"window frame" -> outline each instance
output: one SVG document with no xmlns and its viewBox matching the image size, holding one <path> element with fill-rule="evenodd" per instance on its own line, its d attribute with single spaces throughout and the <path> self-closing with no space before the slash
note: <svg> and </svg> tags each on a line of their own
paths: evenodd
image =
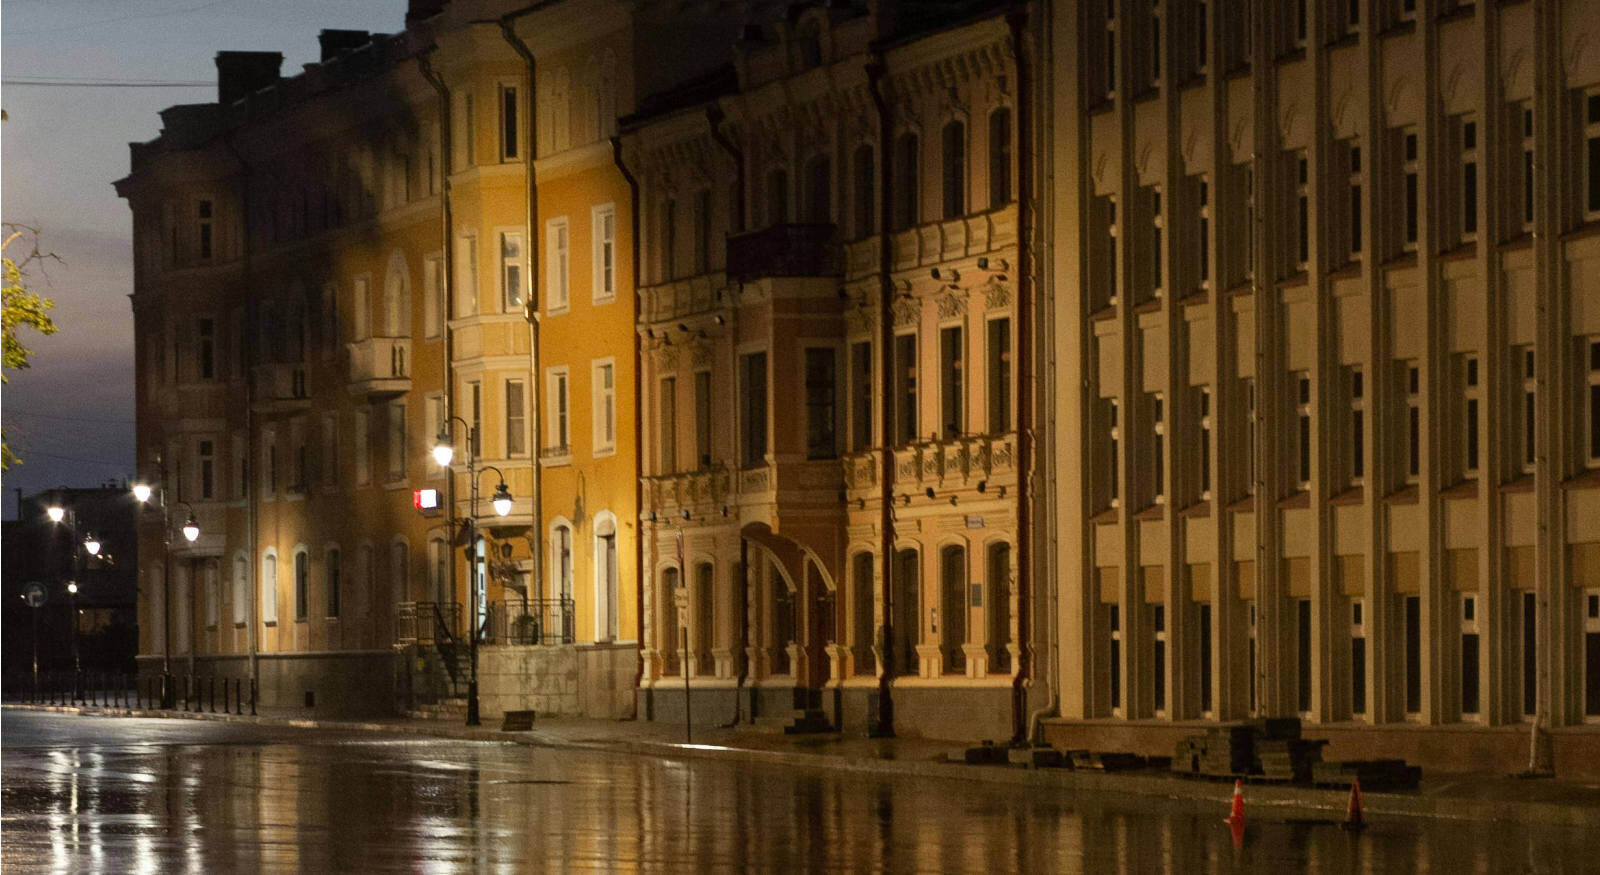
<svg viewBox="0 0 1600 875">
<path fill-rule="evenodd" d="M 591 361 L 591 388 L 593 397 L 591 414 L 593 438 L 593 456 L 598 457 L 614 455 L 617 450 L 617 427 L 618 417 L 616 383 L 616 365 L 614 357 L 606 357 Z M 608 376 L 611 384 L 608 388 L 604 383 Z"/>
<path fill-rule="evenodd" d="M 546 270 L 546 314 L 552 316 L 567 312 L 571 306 L 570 271 L 570 256 L 571 244 L 570 225 L 567 215 L 550 218 L 545 222 Z"/>
<path fill-rule="evenodd" d="M 596 305 L 609 304 L 617 299 L 617 274 L 616 241 L 617 231 L 616 208 L 614 203 L 604 203 L 591 208 L 592 303 Z"/>
</svg>

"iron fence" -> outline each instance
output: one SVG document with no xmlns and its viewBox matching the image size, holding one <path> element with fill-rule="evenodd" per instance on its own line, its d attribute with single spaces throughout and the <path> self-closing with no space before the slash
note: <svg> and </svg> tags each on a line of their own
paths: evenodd
<svg viewBox="0 0 1600 875">
<path fill-rule="evenodd" d="M 493 644 L 548 645 L 575 643 L 574 601 L 571 597 L 555 598 L 511 599 L 489 603 L 484 641 Z"/>
</svg>

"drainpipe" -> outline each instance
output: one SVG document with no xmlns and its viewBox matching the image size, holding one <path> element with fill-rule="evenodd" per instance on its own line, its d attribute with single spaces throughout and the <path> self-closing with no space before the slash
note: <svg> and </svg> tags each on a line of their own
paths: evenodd
<svg viewBox="0 0 1600 875">
<path fill-rule="evenodd" d="M 721 127 L 726 115 L 720 105 L 714 103 L 706 108 L 706 116 L 712 138 L 733 161 L 735 168 L 735 190 L 738 196 L 733 200 L 734 214 L 730 219 L 734 234 L 741 232 L 746 228 L 746 164 L 743 152 Z M 740 542 L 740 597 L 734 600 L 739 604 L 739 637 L 736 661 L 739 666 L 735 690 L 735 712 L 729 726 L 735 726 L 740 722 L 743 692 L 749 677 L 748 653 L 749 645 L 748 600 L 748 551 L 746 542 L 741 533 Z M 729 373 L 737 376 L 738 301 L 736 296 L 729 304 Z"/>
<path fill-rule="evenodd" d="M 537 277 L 539 273 L 539 249 L 535 234 L 538 218 L 537 186 L 535 161 L 536 141 L 536 91 L 536 59 L 527 46 L 516 34 L 511 22 L 520 14 L 532 11 L 532 7 L 519 13 L 508 14 L 499 20 L 499 26 L 505 39 L 524 61 L 526 71 L 527 117 L 522 129 L 526 132 L 524 158 L 526 185 L 525 208 L 526 272 L 524 298 L 524 312 L 530 329 L 529 388 L 531 408 L 534 412 L 532 430 L 533 463 L 532 468 L 532 536 L 529 540 L 533 571 L 531 588 L 544 594 L 542 550 L 543 542 L 542 488 L 543 468 L 538 456 L 542 450 L 542 431 L 543 417 L 539 415 L 541 394 L 538 376 L 540 353 L 540 327 Z"/>
<path fill-rule="evenodd" d="M 239 356 L 245 382 L 244 409 L 247 459 L 245 488 L 247 495 L 247 565 L 252 595 L 248 618 L 247 640 L 249 673 L 252 684 L 252 705 L 259 686 L 258 615 L 260 601 L 257 532 L 259 517 L 259 496 L 250 461 L 256 459 L 255 427 L 253 407 L 254 383 L 250 369 L 255 358 L 254 343 L 258 332 L 250 330 L 240 330 L 241 349 L 234 353 Z M 243 178 L 240 209 L 241 217 L 241 275 L 246 293 L 246 309 L 251 306 L 249 272 L 252 239 L 251 234 L 250 178 L 253 170 L 238 148 L 235 137 L 237 131 L 229 131 L 224 137 L 224 143 L 242 170 Z M 169 526 L 164 529 L 163 538 L 168 537 Z M 256 320 L 248 318 L 247 324 L 253 326 Z M 170 579 L 170 567 L 166 573 Z"/>
<path fill-rule="evenodd" d="M 893 690 L 892 678 L 894 669 L 893 588 L 895 533 L 895 517 L 893 508 L 895 399 L 892 391 L 894 329 L 892 316 L 893 288 L 890 272 L 892 260 L 889 226 L 893 171 L 890 152 L 890 112 L 882 89 L 886 69 L 881 51 L 875 51 L 866 69 L 872 99 L 878 115 L 880 172 L 879 187 L 879 350 L 883 389 L 881 394 L 880 527 L 882 534 L 880 549 L 881 597 L 883 608 L 882 641 L 882 666 L 879 675 L 879 725 L 870 731 L 882 738 L 894 735 Z"/>
<path fill-rule="evenodd" d="M 1031 277 L 1032 191 L 1032 79 L 1025 52 L 1025 31 L 1028 21 L 1027 8 L 1022 5 L 1008 14 L 1017 83 L 1018 224 L 1017 307 L 1018 358 L 1017 498 L 1018 602 L 1018 663 L 1013 685 L 1013 743 L 1024 743 L 1044 714 L 1054 708 L 1052 679 L 1052 705 L 1034 713 L 1027 713 L 1027 689 L 1032 685 L 1033 663 L 1031 649 L 1033 582 L 1031 517 L 1032 453 L 1034 396 L 1033 387 L 1033 286 Z"/>
<path fill-rule="evenodd" d="M 445 377 L 445 423 L 453 430 L 455 390 L 453 360 L 453 330 L 450 324 L 454 317 L 455 307 L 454 263 L 452 233 L 451 176 L 453 165 L 451 98 L 449 90 L 440 74 L 432 67 L 431 52 L 419 55 L 418 62 L 420 73 L 434 89 L 439 98 L 440 178 L 440 208 L 445 301 L 443 319 L 445 347 L 444 363 Z M 457 564 L 454 559 L 455 530 L 453 524 L 456 512 L 456 476 L 453 468 L 448 472 L 446 496 L 448 538 L 447 549 L 453 558 L 447 563 L 449 591 L 453 599 L 457 590 Z"/>
<path fill-rule="evenodd" d="M 610 137 L 614 164 L 628 185 L 630 193 L 631 275 L 636 288 L 640 255 L 639 184 L 624 162 L 620 136 Z M 643 595 L 644 565 L 644 544 L 642 523 L 638 526 L 634 544 L 636 595 L 636 668 L 633 686 L 635 701 L 635 720 L 638 715 L 638 692 L 644 673 L 642 650 L 644 626 Z M 634 409 L 633 431 L 636 463 L 642 457 L 643 424 L 642 407 L 642 364 L 639 338 L 635 330 L 632 341 L 634 377 L 633 399 Z M 635 514 L 636 520 L 643 503 L 642 472 L 636 471 L 634 487 L 635 491 Z M 630 298 L 637 319 L 637 294 L 632 294 Z"/>
</svg>

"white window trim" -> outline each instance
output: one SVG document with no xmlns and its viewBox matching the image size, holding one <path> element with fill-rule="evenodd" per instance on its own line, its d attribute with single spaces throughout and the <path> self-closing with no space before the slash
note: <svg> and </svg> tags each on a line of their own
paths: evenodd
<svg viewBox="0 0 1600 875">
<path fill-rule="evenodd" d="M 479 312 L 479 294 L 480 280 L 478 235 L 474 229 L 463 229 L 458 231 L 455 243 L 457 247 L 457 256 L 453 267 L 458 274 L 453 304 L 455 309 L 448 317 L 454 319 L 476 316 Z"/>
<path fill-rule="evenodd" d="M 613 456 L 617 451 L 617 425 L 620 417 L 617 402 L 617 370 L 614 356 L 591 361 L 591 383 L 592 405 L 591 410 L 592 432 L 592 455 L 597 458 Z M 601 377 L 604 368 L 610 368 L 612 383 L 609 393 L 610 398 L 611 438 L 607 440 L 605 434 L 607 393 Z"/>
<path fill-rule="evenodd" d="M 498 297 L 501 312 L 509 314 L 521 315 L 526 305 L 527 285 L 526 281 L 527 259 L 526 241 L 521 230 L 514 227 L 495 229 L 495 247 L 496 281 Z M 513 266 L 517 266 L 519 277 L 517 295 L 523 298 L 523 303 L 513 307 L 511 303 L 512 290 L 507 280 L 507 270 Z M 517 242 L 519 255 L 514 258 L 506 258 L 505 247 L 508 239 L 513 239 Z"/>
<path fill-rule="evenodd" d="M 236 627 L 244 626 L 248 621 L 247 604 L 251 598 L 250 583 L 249 556 L 243 551 L 236 551 L 232 558 L 230 570 L 230 589 L 232 601 L 232 624 Z"/>
<path fill-rule="evenodd" d="M 570 463 L 572 456 L 573 425 L 571 412 L 572 386 L 569 366 L 564 365 L 545 368 L 545 408 L 546 418 L 545 439 L 551 442 L 549 446 L 540 448 L 541 463 L 549 465 L 562 465 Z M 558 402 L 560 395 L 556 388 L 559 381 L 565 381 L 566 404 L 564 410 Z M 563 416 L 566 421 L 566 444 L 557 442 Z"/>
<path fill-rule="evenodd" d="M 591 211 L 592 233 L 592 302 L 597 305 L 611 303 L 617 299 L 616 288 L 618 284 L 617 232 L 618 228 L 615 206 L 612 202 L 593 206 Z M 608 291 L 605 287 L 604 220 L 609 217 L 611 221 L 611 287 Z"/>
<path fill-rule="evenodd" d="M 279 582 L 282 576 L 278 553 L 276 547 L 268 547 L 263 550 L 260 563 L 261 624 L 267 626 L 276 626 L 278 621 L 277 596 Z M 269 578 L 267 573 L 269 557 L 272 562 L 272 574 Z"/>
<path fill-rule="evenodd" d="M 567 312 L 571 305 L 570 271 L 571 239 L 570 225 L 567 216 L 560 216 L 547 220 L 545 227 L 546 315 L 555 315 Z M 562 233 L 567 237 L 564 248 L 559 242 Z M 558 257 L 558 253 L 564 253 L 564 258 Z"/>
<path fill-rule="evenodd" d="M 423 256 L 424 277 L 424 300 L 423 304 L 424 320 L 424 339 L 438 339 L 442 337 L 442 327 L 449 317 L 446 313 L 446 279 L 444 275 L 444 261 L 442 253 L 436 251 Z"/>
</svg>

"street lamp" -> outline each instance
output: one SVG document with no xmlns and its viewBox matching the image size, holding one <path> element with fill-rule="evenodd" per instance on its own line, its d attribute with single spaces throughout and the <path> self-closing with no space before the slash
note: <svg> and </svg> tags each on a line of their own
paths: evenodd
<svg viewBox="0 0 1600 875">
<path fill-rule="evenodd" d="M 90 556 L 98 556 L 102 546 L 101 542 L 91 533 L 86 536 L 84 540 L 84 547 Z"/>
<path fill-rule="evenodd" d="M 137 501 L 142 504 L 148 502 L 152 495 L 152 489 L 150 485 L 144 482 L 137 482 L 132 487 L 132 492 Z"/>
<path fill-rule="evenodd" d="M 477 644 L 480 633 L 479 618 L 479 591 L 480 565 L 476 522 L 479 491 L 479 475 L 492 470 L 500 480 L 491 500 L 495 513 L 502 518 L 511 512 L 514 499 L 505 482 L 503 472 L 495 466 L 484 466 L 481 470 L 477 468 L 475 454 L 477 435 L 476 429 L 459 417 L 451 416 L 443 425 L 431 453 L 440 467 L 448 467 L 454 458 L 452 423 L 460 422 L 468 433 L 465 460 L 470 483 L 469 517 L 463 522 L 468 534 L 467 542 L 472 570 L 470 582 L 469 663 L 470 667 L 466 724 L 472 726 L 480 725 L 479 690 L 477 675 Z"/>
<path fill-rule="evenodd" d="M 182 533 L 186 540 L 191 543 L 195 542 L 198 538 L 200 534 L 200 529 L 191 509 L 191 512 L 186 522 L 182 528 Z"/>
<path fill-rule="evenodd" d="M 65 517 L 65 509 L 59 505 L 53 504 L 47 508 L 46 512 L 48 517 L 52 523 L 61 523 Z"/>
<path fill-rule="evenodd" d="M 187 512 L 186 521 L 180 529 L 185 541 L 192 544 L 198 540 L 201 532 L 193 507 L 184 501 L 168 502 L 163 488 L 158 499 L 163 517 L 163 567 L 162 580 L 163 596 L 162 635 L 163 649 L 161 706 L 169 709 L 173 703 L 173 687 L 170 666 L 170 644 L 171 640 L 170 619 L 171 554 L 172 510 L 174 505 L 182 506 Z M 142 505 L 148 506 L 155 492 L 149 482 L 140 480 L 132 485 L 131 491 L 134 498 Z M 194 603 L 191 598 L 189 623 L 192 628 Z M 193 673 L 193 650 L 191 645 L 189 670 Z M 164 466 L 159 481 L 163 485 L 166 481 Z M 155 459 L 158 465 L 162 464 L 162 459 L 158 454 Z"/>
</svg>

